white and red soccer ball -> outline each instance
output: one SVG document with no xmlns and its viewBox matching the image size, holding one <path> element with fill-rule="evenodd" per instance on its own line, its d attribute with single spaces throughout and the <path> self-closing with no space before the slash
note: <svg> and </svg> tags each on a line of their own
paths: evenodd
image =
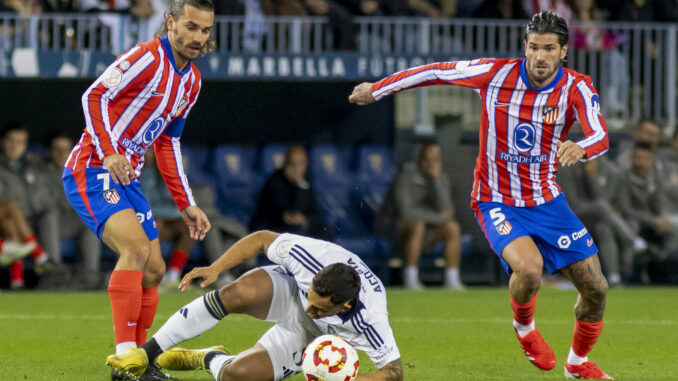
<svg viewBox="0 0 678 381">
<path fill-rule="evenodd" d="M 308 381 L 353 381 L 357 377 L 359 366 L 359 357 L 352 345 L 342 338 L 332 335 L 323 335 L 314 339 L 305 349 L 302 359 L 302 370 L 305 376 Z"/>
</svg>

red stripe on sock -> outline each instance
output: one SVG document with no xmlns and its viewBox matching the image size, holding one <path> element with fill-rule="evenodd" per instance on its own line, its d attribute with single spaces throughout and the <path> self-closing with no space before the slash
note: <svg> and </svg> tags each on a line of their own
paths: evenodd
<svg viewBox="0 0 678 381">
<path fill-rule="evenodd" d="M 188 260 L 189 257 L 188 252 L 176 250 L 174 250 L 170 261 L 170 268 L 176 270 L 181 271 Z"/>
<path fill-rule="evenodd" d="M 593 347 L 603 329 L 603 321 L 595 322 L 588 322 L 576 320 L 573 335 L 572 348 L 575 354 L 581 357 L 586 357 Z"/>
<path fill-rule="evenodd" d="M 44 250 L 38 242 L 34 234 L 24 238 L 23 242 L 27 243 L 34 242 L 36 245 L 35 249 L 30 254 L 32 258 L 37 259 L 41 257 L 45 254 Z"/>
<path fill-rule="evenodd" d="M 152 325 L 157 309 L 159 298 L 158 291 L 157 293 L 158 286 L 152 287 L 142 287 L 141 306 L 136 333 L 136 338 L 137 346 L 140 346 L 146 342 L 148 331 Z"/>
<path fill-rule="evenodd" d="M 536 304 L 538 292 L 534 296 L 530 301 L 526 303 L 521 303 L 517 301 L 511 295 L 511 299 L 510 303 L 514 313 L 514 319 L 519 323 L 523 325 L 528 325 L 532 322 L 534 314 L 536 310 Z"/>
<path fill-rule="evenodd" d="M 141 307 L 143 273 L 139 271 L 127 270 L 114 270 L 111 276 L 108 288 L 112 311 L 114 329 L 115 343 L 117 344 L 125 342 L 136 342 L 136 334 Z"/>
</svg>

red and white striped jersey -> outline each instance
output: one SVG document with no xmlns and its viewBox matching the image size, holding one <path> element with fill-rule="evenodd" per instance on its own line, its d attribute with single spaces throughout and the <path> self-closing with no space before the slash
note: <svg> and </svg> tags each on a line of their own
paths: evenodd
<svg viewBox="0 0 678 381">
<path fill-rule="evenodd" d="M 586 138 L 576 143 L 586 151 L 586 161 L 607 152 L 609 143 L 604 119 L 600 112 L 599 98 L 589 76 L 583 75 L 573 70 L 559 67 L 557 75 L 549 85 L 537 89 L 530 87 L 525 70 L 525 59 L 483 59 L 468 61 L 444 62 L 421 66 L 396 73 L 373 84 L 372 94 L 376 100 L 409 88 L 439 84 L 455 84 L 475 89 L 479 94 L 483 103 L 480 131 L 479 154 L 476 161 L 472 198 L 478 202 L 499 202 L 520 207 L 540 205 L 555 198 L 562 192 L 555 180 L 557 171 L 557 140 L 563 141 L 576 118 L 580 122 Z"/>
<path fill-rule="evenodd" d="M 138 45 L 116 59 L 82 96 L 86 127 L 79 142 L 74 148 L 65 166 L 73 171 L 91 167 L 102 167 L 104 157 L 111 154 L 123 154 L 130 161 L 137 179 L 143 166 L 145 152 L 155 143 L 154 147 L 158 166 L 177 206 L 181 210 L 190 205 L 196 205 L 183 169 L 180 146 L 180 138 L 186 118 L 197 99 L 201 86 L 201 75 L 197 68 L 190 62 L 182 72 L 177 69 L 169 41 L 165 36 Z"/>
</svg>

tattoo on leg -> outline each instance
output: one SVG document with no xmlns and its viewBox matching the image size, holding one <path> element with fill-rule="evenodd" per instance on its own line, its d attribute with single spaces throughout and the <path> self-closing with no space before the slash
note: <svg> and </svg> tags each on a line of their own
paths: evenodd
<svg viewBox="0 0 678 381">
<path fill-rule="evenodd" d="M 593 322 L 599 321 L 602 319 L 605 307 L 607 288 L 607 282 L 602 274 L 596 256 L 594 259 L 577 262 L 563 269 L 563 273 L 572 281 L 579 291 L 580 295 L 575 306 L 575 315 L 578 320 Z"/>
</svg>

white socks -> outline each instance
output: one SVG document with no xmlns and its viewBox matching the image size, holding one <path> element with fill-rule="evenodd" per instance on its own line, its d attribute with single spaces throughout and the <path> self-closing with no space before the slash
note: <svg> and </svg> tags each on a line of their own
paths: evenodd
<svg viewBox="0 0 678 381">
<path fill-rule="evenodd" d="M 223 354 L 219 354 L 212 359 L 209 364 L 209 369 L 214 377 L 216 381 L 220 381 L 220 373 L 224 366 L 229 364 L 235 357 L 235 356 Z"/>
<path fill-rule="evenodd" d="M 170 268 L 165 275 L 164 280 L 172 282 L 178 282 L 180 278 L 181 274 L 181 270 L 175 269 Z"/>
<path fill-rule="evenodd" d="M 170 317 L 167 321 L 153 336 L 160 348 L 164 351 L 184 341 L 195 337 L 205 332 L 210 329 L 220 321 L 220 319 L 215 318 L 213 314 L 207 307 L 206 298 L 215 296 L 212 291 L 204 296 L 196 299 L 188 304 Z"/>
<path fill-rule="evenodd" d="M 419 280 L 418 273 L 418 268 L 416 267 L 405 267 L 404 273 L 405 277 L 405 286 L 408 288 L 421 288 L 421 284 Z"/>
<path fill-rule="evenodd" d="M 460 286 L 461 284 L 459 276 L 459 269 L 457 268 L 447 268 L 445 272 L 445 285 L 450 286 Z"/>
<path fill-rule="evenodd" d="M 134 347 L 136 346 L 136 342 L 132 341 L 128 342 L 125 342 L 117 344 L 116 345 L 116 354 L 120 354 L 127 351 L 128 350 L 132 347 Z"/>
<path fill-rule="evenodd" d="M 525 336 L 535 329 L 535 323 L 533 318 L 532 322 L 528 325 L 524 325 L 519 323 L 514 319 L 513 321 L 513 325 L 516 330 L 521 338 Z"/>
<path fill-rule="evenodd" d="M 569 353 L 568 357 L 567 362 L 568 363 L 572 365 L 580 365 L 589 360 L 587 356 L 583 357 L 577 356 L 571 347 Z"/>
</svg>

